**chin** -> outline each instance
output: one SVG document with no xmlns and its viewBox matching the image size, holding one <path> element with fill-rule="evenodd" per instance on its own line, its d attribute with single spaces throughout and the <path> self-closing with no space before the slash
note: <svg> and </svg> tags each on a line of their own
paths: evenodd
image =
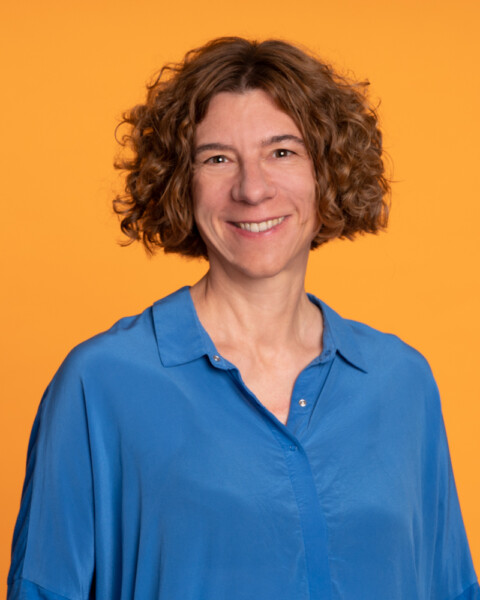
<svg viewBox="0 0 480 600">
<path fill-rule="evenodd" d="M 226 277 L 234 280 L 239 277 L 254 280 L 270 279 L 283 274 L 287 278 L 289 277 L 294 278 L 301 272 L 305 270 L 308 259 L 309 251 L 305 254 L 304 252 L 296 252 L 288 255 L 277 252 L 255 252 L 246 253 L 232 253 L 228 256 L 212 253 L 210 256 L 210 270 L 223 272 Z"/>
<path fill-rule="evenodd" d="M 255 280 L 261 280 L 270 279 L 280 274 L 281 270 L 271 269 L 248 269 L 242 270 L 242 274 L 250 279 Z"/>
<path fill-rule="evenodd" d="M 232 269 L 246 277 L 255 280 L 269 279 L 277 276 L 283 273 L 286 275 L 293 272 L 291 266 L 276 262 L 277 261 L 262 261 L 254 260 L 243 264 L 238 264 L 232 265 Z"/>
</svg>

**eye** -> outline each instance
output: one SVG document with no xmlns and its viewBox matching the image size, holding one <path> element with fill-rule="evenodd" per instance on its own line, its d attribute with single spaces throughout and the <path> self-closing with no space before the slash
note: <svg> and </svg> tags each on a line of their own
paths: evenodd
<svg viewBox="0 0 480 600">
<path fill-rule="evenodd" d="M 275 149 L 273 153 L 274 157 L 279 158 L 284 158 L 296 154 L 292 151 L 284 148 L 279 148 L 281 149 Z"/>
<path fill-rule="evenodd" d="M 216 155 L 210 157 L 203 162 L 206 164 L 222 164 L 228 162 L 228 160 L 226 156 L 222 155 Z"/>
</svg>

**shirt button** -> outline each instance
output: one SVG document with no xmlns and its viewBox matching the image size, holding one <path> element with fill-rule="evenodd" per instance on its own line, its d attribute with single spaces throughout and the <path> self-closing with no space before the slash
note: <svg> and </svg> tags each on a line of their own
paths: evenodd
<svg viewBox="0 0 480 600">
<path fill-rule="evenodd" d="M 213 355 L 213 360 L 216 362 L 220 362 L 221 359 L 220 356 L 216 355 Z"/>
<path fill-rule="evenodd" d="M 297 450 L 297 446 L 295 445 L 290 445 L 289 448 L 291 451 L 295 451 Z"/>
<path fill-rule="evenodd" d="M 307 404 L 306 400 L 302 398 L 302 399 L 298 400 L 300 401 L 298 402 L 301 407 L 305 407 Z"/>
</svg>

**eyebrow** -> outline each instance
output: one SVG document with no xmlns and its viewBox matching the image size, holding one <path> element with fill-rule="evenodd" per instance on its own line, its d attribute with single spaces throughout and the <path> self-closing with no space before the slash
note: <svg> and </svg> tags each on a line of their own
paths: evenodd
<svg viewBox="0 0 480 600">
<path fill-rule="evenodd" d="M 261 144 L 263 146 L 267 146 L 285 141 L 293 141 L 300 144 L 300 145 L 305 146 L 304 140 L 296 135 L 288 134 L 283 135 L 275 136 L 262 141 Z"/>
<path fill-rule="evenodd" d="M 267 139 L 261 141 L 261 146 L 264 147 L 283 142 L 284 141 L 293 141 L 303 146 L 305 146 L 303 139 L 295 135 L 289 134 L 273 136 Z M 214 150 L 217 151 L 233 151 L 236 149 L 234 147 L 229 145 L 218 143 L 208 143 L 200 145 L 196 148 L 194 154 L 195 156 L 201 153 L 201 152 Z"/>
</svg>

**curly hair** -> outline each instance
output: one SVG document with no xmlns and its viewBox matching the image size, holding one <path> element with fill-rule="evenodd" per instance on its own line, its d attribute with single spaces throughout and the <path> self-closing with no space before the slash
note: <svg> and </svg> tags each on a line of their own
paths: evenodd
<svg viewBox="0 0 480 600">
<path fill-rule="evenodd" d="M 252 41 L 236 37 L 222 37 L 188 52 L 181 63 L 166 64 L 149 87 L 146 101 L 123 114 L 122 124 L 130 127 L 119 143 L 133 151 L 133 156 L 117 161 L 115 167 L 126 171 L 125 193 L 116 197 L 113 202 L 115 212 L 121 216 L 121 230 L 132 240 L 141 240 L 150 253 L 157 247 L 188 256 L 207 256 L 207 250 L 194 221 L 191 186 L 196 125 L 203 120 L 212 97 L 220 92 L 240 93 L 254 89 L 264 90 L 294 122 L 302 133 L 316 176 L 317 211 L 321 228 L 311 244 L 312 249 L 336 237 L 352 239 L 358 233 L 375 233 L 387 225 L 388 205 L 385 199 L 390 189 L 382 158 L 382 136 L 378 126 L 376 110 L 368 103 L 366 91 L 369 83 L 351 81 L 335 72 L 331 67 L 296 47 L 280 40 Z"/>
</svg>

